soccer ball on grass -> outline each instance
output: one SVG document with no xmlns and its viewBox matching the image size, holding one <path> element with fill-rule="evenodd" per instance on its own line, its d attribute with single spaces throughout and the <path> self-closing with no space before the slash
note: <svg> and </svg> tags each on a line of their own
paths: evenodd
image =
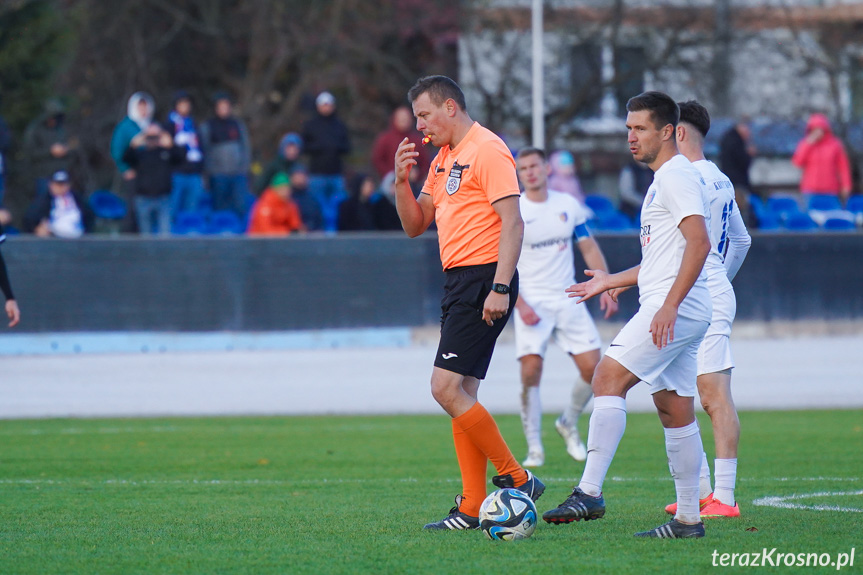
<svg viewBox="0 0 863 575">
<path fill-rule="evenodd" d="M 489 539 L 509 541 L 523 539 L 530 537 L 536 528 L 538 515 L 535 504 L 528 495 L 521 491 L 511 488 L 506 488 L 492 492 L 482 503 L 479 513 L 480 528 Z"/>
</svg>

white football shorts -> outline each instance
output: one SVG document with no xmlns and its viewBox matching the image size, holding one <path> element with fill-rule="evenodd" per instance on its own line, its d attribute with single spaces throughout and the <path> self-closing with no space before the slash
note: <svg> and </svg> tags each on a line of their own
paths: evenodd
<svg viewBox="0 0 863 575">
<path fill-rule="evenodd" d="M 711 324 L 706 333 L 698 352 L 697 361 L 698 365 L 697 370 L 698 375 L 717 372 L 733 368 L 734 364 L 730 344 L 730 337 L 732 325 L 736 312 L 736 298 L 733 290 L 729 290 L 712 298 L 713 308 Z"/>
<path fill-rule="evenodd" d="M 697 364 L 697 356 L 699 347 L 709 326 L 709 322 L 678 316 L 674 329 L 674 340 L 660 351 L 653 342 L 650 325 L 658 308 L 646 308 L 642 307 L 622 329 L 606 350 L 606 355 L 617 361 L 632 373 L 650 386 L 650 393 L 666 390 L 675 391 L 679 396 L 694 397 L 696 392 Z"/>
<path fill-rule="evenodd" d="M 529 303 L 541 320 L 533 326 L 526 325 L 517 310 L 513 314 L 515 321 L 515 341 L 517 358 L 534 354 L 544 357 L 549 341 L 552 340 L 567 353 L 577 355 L 601 348 L 601 341 L 598 331 L 586 305 L 577 303 L 575 298 L 562 297 L 553 300 L 547 299 Z"/>
</svg>

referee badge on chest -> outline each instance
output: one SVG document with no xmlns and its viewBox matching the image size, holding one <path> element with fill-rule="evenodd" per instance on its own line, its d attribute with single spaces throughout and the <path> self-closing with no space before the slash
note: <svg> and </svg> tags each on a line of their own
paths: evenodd
<svg viewBox="0 0 863 575">
<path fill-rule="evenodd" d="M 452 195 L 458 191 L 460 187 L 463 172 L 468 169 L 471 165 L 460 165 L 456 159 L 451 168 L 446 183 L 446 190 L 449 195 Z"/>
</svg>

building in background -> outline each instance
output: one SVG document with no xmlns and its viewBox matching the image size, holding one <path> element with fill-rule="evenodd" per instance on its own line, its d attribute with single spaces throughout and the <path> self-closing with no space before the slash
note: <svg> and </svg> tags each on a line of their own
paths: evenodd
<svg viewBox="0 0 863 575">
<path fill-rule="evenodd" d="M 863 1 L 789 0 L 781 6 L 766 0 L 716 0 L 607 2 L 599 0 L 563 2 L 545 0 L 544 50 L 546 145 L 549 149 L 567 148 L 576 154 L 587 191 L 607 192 L 616 185 L 616 172 L 626 159 L 623 121 L 627 99 L 645 90 L 659 89 L 681 100 L 693 98 L 705 104 L 715 118 L 706 151 L 716 157 L 719 138 L 740 117 L 751 117 L 754 143 L 759 153 L 753 168 L 754 184 L 773 190 L 794 190 L 800 173 L 789 162 L 796 141 L 803 135 L 806 117 L 815 110 L 827 114 L 856 155 L 863 155 L 863 37 L 854 31 L 863 23 Z M 465 89 L 470 110 L 503 135 L 513 149 L 530 142 L 531 104 L 530 0 L 487 1 L 476 17 L 483 23 L 460 36 L 459 51 L 460 80 Z"/>
</svg>

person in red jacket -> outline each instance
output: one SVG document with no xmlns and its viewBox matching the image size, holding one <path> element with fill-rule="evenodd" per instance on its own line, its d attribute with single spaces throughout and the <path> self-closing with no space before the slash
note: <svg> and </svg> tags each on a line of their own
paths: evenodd
<svg viewBox="0 0 863 575">
<path fill-rule="evenodd" d="M 252 207 L 248 230 L 248 235 L 269 236 L 286 236 L 295 231 L 305 231 L 298 207 L 291 197 L 290 177 L 283 173 L 277 173 L 270 185 Z"/>
<path fill-rule="evenodd" d="M 841 198 L 847 198 L 850 194 L 852 183 L 850 164 L 842 142 L 833 134 L 827 117 L 817 113 L 811 115 L 807 123 L 806 136 L 800 141 L 792 158 L 792 163 L 803 170 L 800 187 L 802 194 L 820 194 L 837 195 Z"/>
<path fill-rule="evenodd" d="M 417 168 L 411 172 L 417 176 L 426 174 L 430 165 L 431 157 L 429 150 L 422 145 L 422 134 L 415 129 L 412 111 L 406 106 L 401 106 L 392 111 L 390 127 L 378 135 L 373 145 L 371 161 L 379 179 L 383 180 L 386 175 L 394 170 L 394 164 L 393 159 L 401 141 L 407 137 L 411 143 L 415 143 L 415 151 L 420 154 L 417 158 Z"/>
</svg>

